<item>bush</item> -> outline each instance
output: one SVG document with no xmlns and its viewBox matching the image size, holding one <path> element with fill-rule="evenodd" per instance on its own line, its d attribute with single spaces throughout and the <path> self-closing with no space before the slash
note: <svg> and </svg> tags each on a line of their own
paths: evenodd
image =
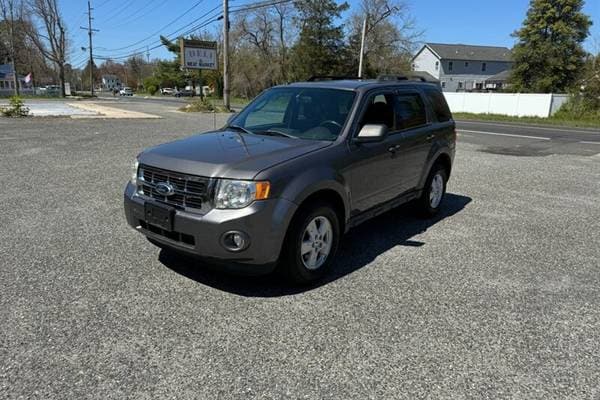
<svg viewBox="0 0 600 400">
<path fill-rule="evenodd" d="M 29 115 L 29 108 L 24 106 L 24 103 L 21 97 L 17 96 L 11 96 L 9 102 L 9 106 L 7 107 L 0 108 L 0 112 L 6 117 L 25 117 Z"/>
<path fill-rule="evenodd" d="M 150 85 L 146 86 L 146 92 L 151 95 L 154 95 L 158 90 L 157 86 L 153 85 Z"/>
<path fill-rule="evenodd" d="M 179 109 L 180 111 L 189 112 L 216 112 L 215 108 L 212 103 L 205 98 L 201 99 L 195 100 L 184 106 Z"/>
</svg>

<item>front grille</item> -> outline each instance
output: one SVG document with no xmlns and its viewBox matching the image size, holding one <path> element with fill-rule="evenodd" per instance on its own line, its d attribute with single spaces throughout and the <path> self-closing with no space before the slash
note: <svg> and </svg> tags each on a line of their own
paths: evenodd
<svg viewBox="0 0 600 400">
<path fill-rule="evenodd" d="M 207 212 L 210 207 L 210 197 L 209 178 L 175 172 L 146 165 L 140 163 L 138 171 L 138 193 L 166 204 L 172 205 L 179 208 L 194 211 Z M 168 196 L 164 196 L 156 191 L 156 185 L 159 183 L 169 183 L 174 189 L 174 193 Z"/>
</svg>

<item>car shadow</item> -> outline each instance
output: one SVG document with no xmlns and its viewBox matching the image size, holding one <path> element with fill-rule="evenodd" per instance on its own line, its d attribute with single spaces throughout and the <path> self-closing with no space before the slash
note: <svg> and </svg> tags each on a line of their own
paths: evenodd
<svg viewBox="0 0 600 400">
<path fill-rule="evenodd" d="M 217 266 L 207 264 L 199 260 L 169 251 L 161 250 L 158 260 L 169 269 L 201 284 L 242 296 L 251 297 L 276 297 L 297 294 L 315 289 L 352 273 L 368 265 L 379 256 L 395 246 L 421 247 L 427 244 L 411 238 L 422 233 L 440 221 L 456 214 L 462 210 L 472 201 L 471 197 L 448 193 L 445 198 L 442 210 L 434 219 L 422 219 L 418 217 L 414 205 L 410 203 L 385 213 L 352 229 L 343 238 L 332 270 L 322 279 L 309 286 L 292 286 L 284 282 L 277 272 L 264 276 L 251 277 L 234 275 L 220 271 Z"/>
</svg>

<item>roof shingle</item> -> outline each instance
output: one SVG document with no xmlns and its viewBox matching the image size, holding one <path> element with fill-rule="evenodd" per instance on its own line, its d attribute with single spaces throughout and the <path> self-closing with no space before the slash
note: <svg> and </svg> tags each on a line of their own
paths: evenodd
<svg viewBox="0 0 600 400">
<path fill-rule="evenodd" d="M 476 46 L 460 44 L 452 44 L 426 43 L 427 46 L 443 59 L 473 61 L 490 61 L 511 62 L 511 51 L 506 47 L 484 46 Z"/>
</svg>

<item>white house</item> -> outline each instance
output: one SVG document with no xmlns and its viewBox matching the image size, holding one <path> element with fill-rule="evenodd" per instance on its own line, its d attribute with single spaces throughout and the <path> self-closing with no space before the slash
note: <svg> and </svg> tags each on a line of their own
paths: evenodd
<svg viewBox="0 0 600 400">
<path fill-rule="evenodd" d="M 438 79 L 443 90 L 449 92 L 495 90 L 502 88 L 503 83 L 498 81 L 499 77 L 506 78 L 513 64 L 511 57 L 510 49 L 504 47 L 482 46 L 476 46 L 457 44 L 426 43 L 413 58 L 412 67 L 414 71 L 427 73 Z M 487 81 L 494 76 L 494 84 L 488 84 Z"/>
<path fill-rule="evenodd" d="M 119 78 L 115 75 L 108 74 L 106 75 L 102 75 L 101 79 L 102 83 L 101 86 L 103 90 L 107 90 L 120 89 L 122 85 L 122 84 Z"/>
</svg>

